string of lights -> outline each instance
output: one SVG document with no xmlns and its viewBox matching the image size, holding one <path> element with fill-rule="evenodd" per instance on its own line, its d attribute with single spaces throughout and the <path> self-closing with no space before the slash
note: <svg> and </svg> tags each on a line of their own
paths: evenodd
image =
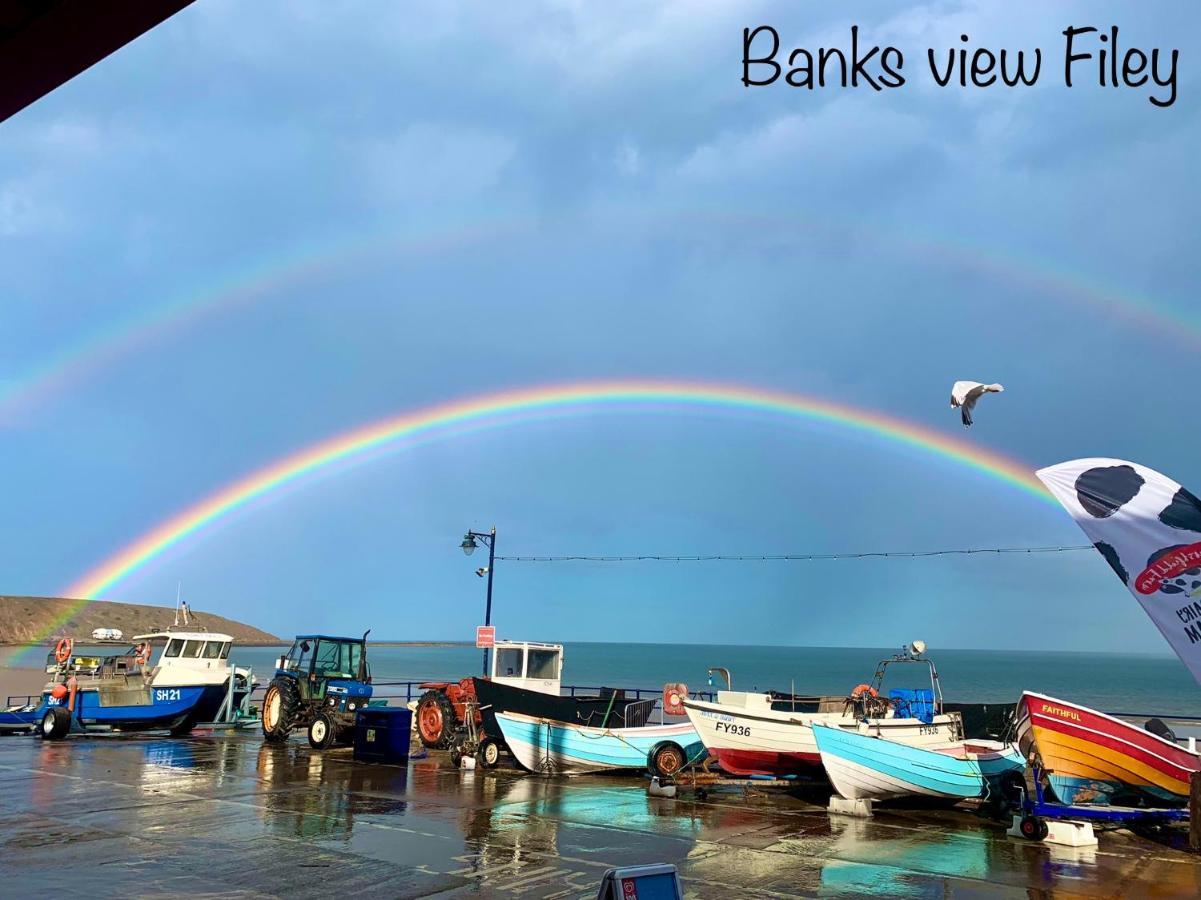
<svg viewBox="0 0 1201 900">
<path fill-rule="evenodd" d="M 496 556 L 497 561 L 521 562 L 525 563 L 594 562 L 612 563 L 653 561 L 664 562 L 691 562 L 730 561 L 741 562 L 802 561 L 920 558 L 992 554 L 1041 554 L 1083 551 L 1094 549 L 1092 545 L 1072 545 L 1068 546 L 966 548 L 919 551 L 890 551 L 838 553 L 775 554 L 730 554 L 684 555 L 654 554 L 624 555 Z"/>
</svg>

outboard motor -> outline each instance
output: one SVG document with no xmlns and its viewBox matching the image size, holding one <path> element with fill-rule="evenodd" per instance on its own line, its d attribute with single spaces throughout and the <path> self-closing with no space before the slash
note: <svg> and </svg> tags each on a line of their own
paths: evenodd
<svg viewBox="0 0 1201 900">
<path fill-rule="evenodd" d="M 1176 737 L 1173 731 L 1159 718 L 1152 718 L 1147 721 L 1144 726 L 1145 730 L 1159 737 L 1172 742 L 1176 742 Z"/>
</svg>

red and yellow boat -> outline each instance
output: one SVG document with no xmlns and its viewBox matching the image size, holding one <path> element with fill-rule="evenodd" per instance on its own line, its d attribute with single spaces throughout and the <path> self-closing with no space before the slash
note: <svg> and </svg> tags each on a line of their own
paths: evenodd
<svg viewBox="0 0 1201 900">
<path fill-rule="evenodd" d="M 1128 805 L 1140 800 L 1155 806 L 1177 806 L 1187 804 L 1190 773 L 1201 769 L 1201 757 L 1168 739 L 1127 722 L 1083 706 L 1028 691 L 1022 695 L 1017 708 L 1018 743 L 1025 756 L 1036 756 L 1058 801 L 1069 804 L 1106 804 L 1113 802 Z"/>
</svg>

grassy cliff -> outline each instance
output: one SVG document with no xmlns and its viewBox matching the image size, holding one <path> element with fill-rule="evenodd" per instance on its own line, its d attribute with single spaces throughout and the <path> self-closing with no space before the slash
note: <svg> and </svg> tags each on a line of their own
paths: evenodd
<svg viewBox="0 0 1201 900">
<path fill-rule="evenodd" d="M 60 637 L 67 636 L 86 642 L 95 628 L 119 628 L 127 639 L 137 634 L 160 630 L 174 622 L 174 608 L 105 601 L 88 602 L 72 614 L 81 601 L 61 598 L 0 596 L 0 644 L 25 644 L 35 640 L 51 644 Z M 199 627 L 229 634 L 240 644 L 282 643 L 279 638 L 260 629 L 200 610 L 192 609 L 192 622 Z"/>
</svg>

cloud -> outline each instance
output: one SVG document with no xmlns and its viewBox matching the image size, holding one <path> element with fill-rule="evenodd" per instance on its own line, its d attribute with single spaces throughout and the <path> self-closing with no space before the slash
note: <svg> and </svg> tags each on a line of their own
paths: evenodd
<svg viewBox="0 0 1201 900">
<path fill-rule="evenodd" d="M 499 133 L 447 123 L 420 122 L 409 126 L 397 134 L 366 140 L 354 151 L 360 159 L 363 188 L 371 203 L 435 204 L 472 198 L 480 199 L 498 184 L 517 155 L 518 145 L 514 139 Z"/>
</svg>

